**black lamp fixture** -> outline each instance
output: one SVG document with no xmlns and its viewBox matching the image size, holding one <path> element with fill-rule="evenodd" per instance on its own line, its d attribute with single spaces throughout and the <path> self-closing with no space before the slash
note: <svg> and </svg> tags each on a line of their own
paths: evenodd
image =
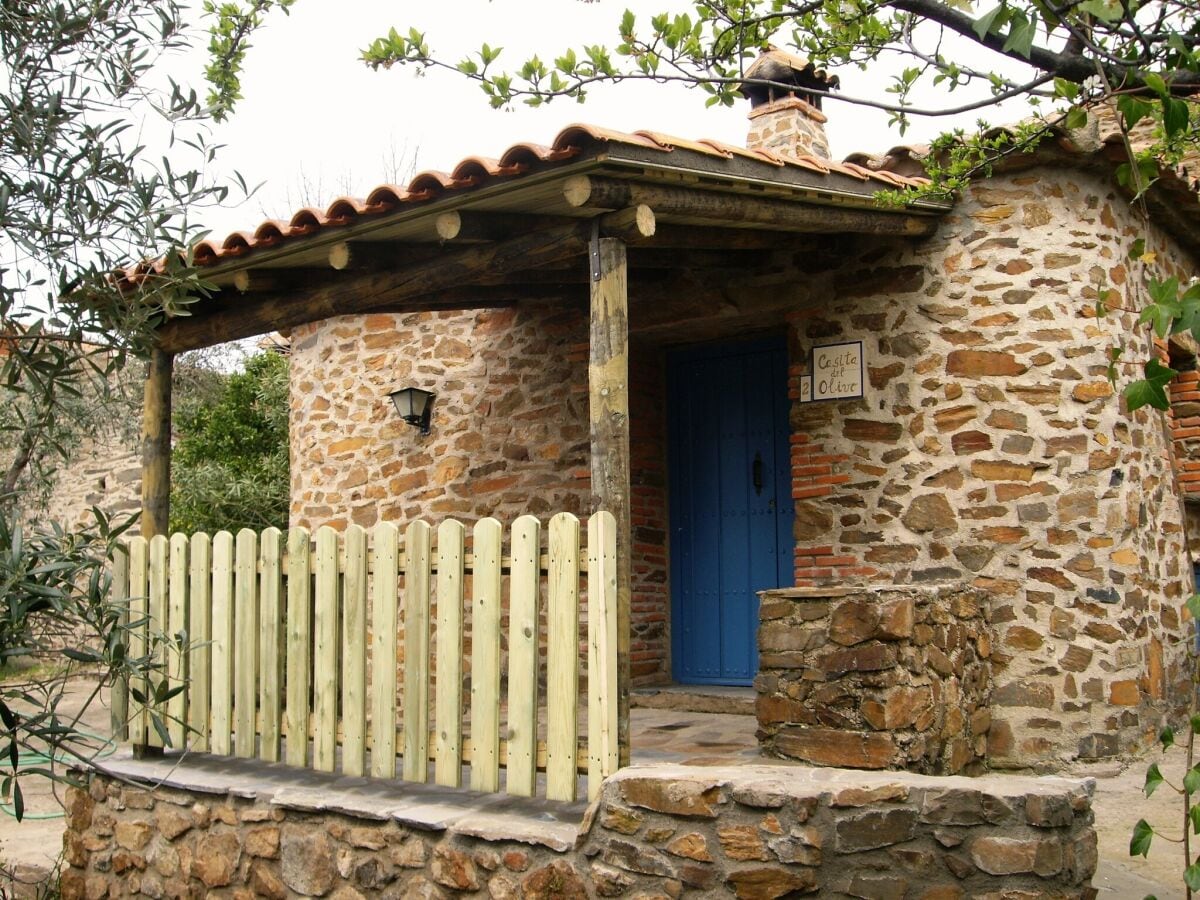
<svg viewBox="0 0 1200 900">
<path fill-rule="evenodd" d="M 389 394 L 397 412 L 408 424 L 419 427 L 421 435 L 429 435 L 430 427 L 433 393 L 415 387 L 408 387 L 394 391 Z"/>
</svg>

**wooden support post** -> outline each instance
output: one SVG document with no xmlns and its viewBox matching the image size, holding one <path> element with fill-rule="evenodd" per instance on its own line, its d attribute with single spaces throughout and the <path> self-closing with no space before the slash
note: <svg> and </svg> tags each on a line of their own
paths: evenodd
<svg viewBox="0 0 1200 900">
<path fill-rule="evenodd" d="M 628 765 L 630 750 L 629 703 L 631 669 L 630 662 L 631 539 L 627 257 L 625 244 L 616 238 L 600 238 L 597 233 L 591 243 L 588 262 L 591 277 L 589 387 L 591 476 L 594 510 L 605 509 L 613 514 L 617 527 L 618 736 L 620 766 Z"/>
<path fill-rule="evenodd" d="M 142 493 L 141 534 L 147 538 L 168 533 L 169 523 L 172 385 L 173 355 L 155 347 L 151 352 L 145 384 L 142 437 Z"/>
<path fill-rule="evenodd" d="M 151 351 L 145 383 L 142 438 L 142 496 L 141 533 L 147 539 L 168 533 L 169 523 L 171 407 L 173 355 L 156 348 Z M 148 743 L 133 745 L 135 759 L 162 756 L 162 745 L 152 746 Z M 167 622 L 151 618 L 151 627 L 157 626 L 167 632 Z M 157 598 L 152 596 L 143 601 L 148 611 Z M 143 578 L 140 590 L 145 593 L 147 585 Z"/>
</svg>

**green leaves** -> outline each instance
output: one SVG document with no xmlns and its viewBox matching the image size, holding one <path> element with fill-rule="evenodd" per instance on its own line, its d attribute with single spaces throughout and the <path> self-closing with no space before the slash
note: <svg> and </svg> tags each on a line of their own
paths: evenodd
<svg viewBox="0 0 1200 900">
<path fill-rule="evenodd" d="M 1194 891 L 1200 890 L 1200 863 L 1194 863 L 1186 867 L 1184 874 L 1184 881 L 1188 888 Z"/>
<path fill-rule="evenodd" d="M 1174 370 L 1162 364 L 1156 358 L 1152 358 L 1144 364 L 1144 379 L 1129 383 L 1123 391 L 1123 395 L 1131 411 L 1148 405 L 1156 409 L 1165 410 L 1169 409 L 1169 400 L 1166 394 L 1165 387 L 1178 373 Z"/>
<path fill-rule="evenodd" d="M 1162 784 L 1164 780 L 1157 764 L 1152 764 L 1148 769 L 1145 777 L 1144 790 L 1145 796 L 1148 798 L 1153 795 L 1154 791 Z"/>
<path fill-rule="evenodd" d="M 1130 843 L 1129 856 L 1147 856 L 1154 834 L 1152 829 L 1145 819 L 1140 819 L 1135 825 Z"/>
<path fill-rule="evenodd" d="M 1200 788 L 1200 765 L 1190 769 L 1185 773 L 1183 783 L 1184 792 L 1189 796 L 1195 794 Z"/>
</svg>

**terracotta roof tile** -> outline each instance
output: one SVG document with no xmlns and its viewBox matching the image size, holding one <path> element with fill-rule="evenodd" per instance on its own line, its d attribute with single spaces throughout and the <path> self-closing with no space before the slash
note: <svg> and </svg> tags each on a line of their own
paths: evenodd
<svg viewBox="0 0 1200 900">
<path fill-rule="evenodd" d="M 194 256 L 195 264 L 208 267 L 228 258 L 239 258 L 259 248 L 273 247 L 292 239 L 307 237 L 325 228 L 344 226 L 367 217 L 388 214 L 406 205 L 428 201 L 447 193 L 472 189 L 490 181 L 521 177 L 535 165 L 559 163 L 578 157 L 590 145 L 608 143 L 644 148 L 668 154 L 679 149 L 719 159 L 743 158 L 780 167 L 795 166 L 824 176 L 834 172 L 863 181 L 875 180 L 890 186 L 914 185 L 925 181 L 902 174 L 885 174 L 857 164 L 860 158 L 856 156 L 849 165 L 811 156 L 789 156 L 767 150 L 753 150 L 710 139 L 690 140 L 651 130 L 628 133 L 589 124 L 574 124 L 559 131 L 550 146 L 529 142 L 514 143 L 497 158 L 466 156 L 449 173 L 433 170 L 418 173 L 407 185 L 379 184 L 363 199 L 341 196 L 323 210 L 311 206 L 297 210 L 289 220 L 266 220 L 252 231 L 235 232 L 222 240 L 210 239 L 198 243 Z M 140 271 L 128 270 L 125 277 L 132 279 L 139 277 Z"/>
<path fill-rule="evenodd" d="M 899 145 L 880 155 L 853 153 L 842 162 L 807 155 L 791 156 L 768 150 L 753 150 L 710 139 L 689 140 L 650 130 L 627 133 L 589 124 L 575 124 L 562 129 L 548 146 L 527 141 L 511 145 L 496 159 L 476 155 L 462 158 L 450 172 L 426 171 L 415 176 L 407 186 L 382 184 L 370 191 L 365 200 L 348 197 L 337 198 L 324 210 L 310 207 L 297 210 L 289 220 L 267 220 L 251 231 L 238 231 L 222 239 L 211 238 L 198 243 L 193 254 L 196 266 L 211 266 L 227 259 L 241 258 L 257 249 L 277 246 L 291 240 L 308 237 L 326 228 L 344 226 L 370 217 L 391 214 L 403 207 L 483 185 L 521 177 L 535 166 L 560 163 L 578 157 L 595 144 L 614 144 L 647 149 L 667 155 L 678 150 L 701 154 L 716 160 L 741 158 L 782 168 L 794 167 L 824 176 L 835 174 L 890 188 L 927 184 L 921 163 L 930 153 L 927 145 Z M 1097 154 L 1111 154 L 1122 137 L 1112 119 L 1095 126 L 1090 133 L 1056 130 L 1054 138 L 1057 150 L 1081 158 Z M 151 267 L 142 264 L 123 273 L 128 280 L 140 280 Z M 1177 185 L 1193 185 L 1194 174 L 1179 170 Z M 161 271 L 161 261 L 152 267 Z"/>
</svg>

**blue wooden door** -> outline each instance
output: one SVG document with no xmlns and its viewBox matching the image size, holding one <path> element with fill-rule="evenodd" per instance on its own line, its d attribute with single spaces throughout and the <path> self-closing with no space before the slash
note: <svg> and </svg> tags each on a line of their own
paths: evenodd
<svg viewBox="0 0 1200 900">
<path fill-rule="evenodd" d="M 673 676 L 680 683 L 750 684 L 757 671 L 757 590 L 792 584 L 792 504 L 790 486 L 786 346 L 782 340 L 677 351 L 668 360 L 672 630 Z"/>
</svg>

